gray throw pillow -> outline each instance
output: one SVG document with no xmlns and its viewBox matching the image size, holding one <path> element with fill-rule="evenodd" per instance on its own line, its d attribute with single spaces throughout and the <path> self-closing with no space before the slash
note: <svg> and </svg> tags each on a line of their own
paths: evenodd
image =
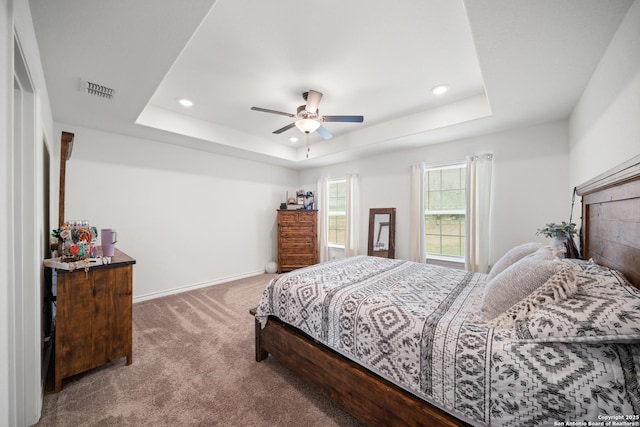
<svg viewBox="0 0 640 427">
<path fill-rule="evenodd" d="M 487 280 L 488 281 L 492 279 L 507 268 L 526 256 L 535 252 L 543 246 L 542 243 L 536 242 L 531 242 L 529 243 L 525 243 L 514 247 L 501 257 L 492 267 L 488 275 Z"/>
<path fill-rule="evenodd" d="M 551 249 L 543 247 L 535 252 L 522 258 L 507 268 L 492 279 L 487 281 L 484 293 L 481 311 L 482 317 L 486 320 L 490 320 L 505 312 L 521 300 L 546 283 L 549 278 L 560 271 L 564 265 Z"/>
</svg>

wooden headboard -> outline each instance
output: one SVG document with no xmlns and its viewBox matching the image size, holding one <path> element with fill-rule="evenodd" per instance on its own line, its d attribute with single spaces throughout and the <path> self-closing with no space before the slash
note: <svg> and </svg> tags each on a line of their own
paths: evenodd
<svg viewBox="0 0 640 427">
<path fill-rule="evenodd" d="M 583 259 L 591 258 L 597 263 L 615 269 L 623 273 L 636 287 L 640 288 L 640 155 L 617 167 L 577 187 L 577 194 L 582 196 L 582 223 L 581 250 Z"/>
</svg>

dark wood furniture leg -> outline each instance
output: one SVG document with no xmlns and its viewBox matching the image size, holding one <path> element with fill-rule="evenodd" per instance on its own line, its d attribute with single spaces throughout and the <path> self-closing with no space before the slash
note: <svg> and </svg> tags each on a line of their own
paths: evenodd
<svg viewBox="0 0 640 427">
<path fill-rule="evenodd" d="M 255 358 L 256 362 L 260 362 L 268 357 L 268 352 L 263 349 L 261 343 L 261 326 L 259 321 L 254 318 L 255 326 Z M 255 317 L 256 312 L 256 308 L 250 309 L 250 314 Z"/>
</svg>

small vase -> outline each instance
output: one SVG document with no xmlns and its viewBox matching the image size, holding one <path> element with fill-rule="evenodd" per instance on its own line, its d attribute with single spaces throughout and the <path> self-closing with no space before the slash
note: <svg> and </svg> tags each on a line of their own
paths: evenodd
<svg viewBox="0 0 640 427">
<path fill-rule="evenodd" d="M 551 245 L 558 250 L 562 251 L 563 256 L 566 251 L 565 242 L 567 237 L 563 236 L 556 236 L 552 238 L 552 240 Z"/>
</svg>

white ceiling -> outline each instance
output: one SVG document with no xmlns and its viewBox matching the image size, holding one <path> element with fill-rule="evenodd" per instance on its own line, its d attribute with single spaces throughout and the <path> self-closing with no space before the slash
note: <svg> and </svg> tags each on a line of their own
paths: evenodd
<svg viewBox="0 0 640 427">
<path fill-rule="evenodd" d="M 320 165 L 393 150 L 446 141 L 568 117 L 629 6 L 633 0 L 402 0 L 394 3 L 380 0 L 326 0 L 318 3 L 307 0 L 188 0 L 29 0 L 55 121 L 62 123 L 87 127 L 297 168 Z M 310 89 L 322 92 L 321 115 L 364 115 L 364 123 L 324 123 L 334 137 L 325 141 L 315 133 L 307 137 L 295 128 L 276 136 L 271 132 L 292 122 L 288 117 L 249 110 L 253 106 L 293 113 L 303 104 L 302 93 Z M 82 81 L 91 81 L 117 90 L 111 101 L 84 93 Z M 439 83 L 451 86 L 449 92 L 439 98 L 430 92 Z M 194 106 L 186 110 L 176 102 L 183 97 L 193 100 Z"/>
</svg>

